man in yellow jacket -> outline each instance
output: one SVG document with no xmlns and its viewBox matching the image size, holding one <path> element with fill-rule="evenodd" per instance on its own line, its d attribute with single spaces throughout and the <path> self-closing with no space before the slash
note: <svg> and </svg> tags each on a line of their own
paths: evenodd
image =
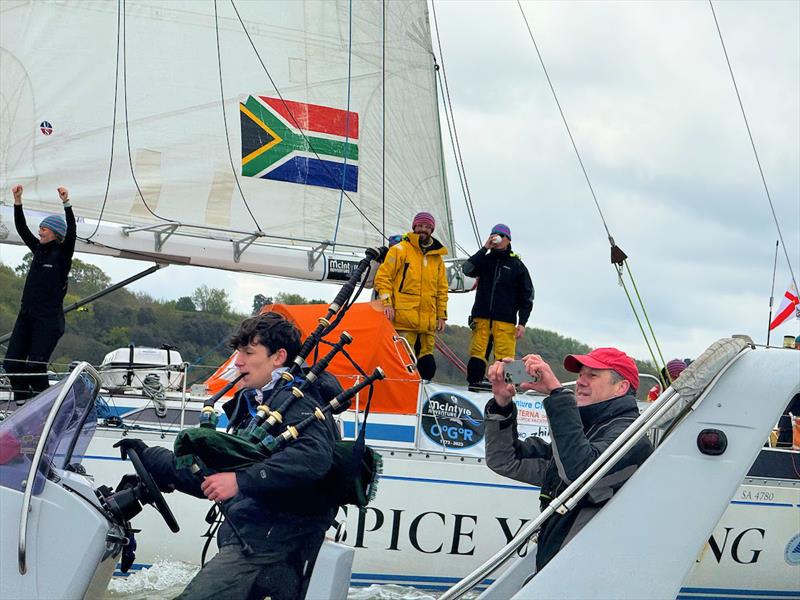
<svg viewBox="0 0 800 600">
<path fill-rule="evenodd" d="M 374 289 L 384 306 L 384 313 L 393 323 L 398 333 L 408 340 L 417 355 L 417 368 L 423 380 L 432 380 L 435 374 L 436 365 L 433 353 L 435 332 L 444 330 L 447 317 L 448 286 L 443 259 L 448 250 L 432 236 L 435 226 L 435 219 L 430 213 L 420 212 L 414 218 L 411 232 L 407 233 L 399 243 L 391 247 L 375 278 Z"/>
</svg>

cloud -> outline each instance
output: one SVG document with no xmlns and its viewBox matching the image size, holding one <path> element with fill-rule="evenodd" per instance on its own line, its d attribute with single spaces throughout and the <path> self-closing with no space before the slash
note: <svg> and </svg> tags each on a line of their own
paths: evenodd
<svg viewBox="0 0 800 600">
<path fill-rule="evenodd" d="M 709 5 L 691 2 L 651 3 L 534 2 L 523 5 L 611 234 L 630 257 L 629 263 L 661 344 L 675 354 L 696 355 L 716 338 L 736 332 L 747 333 L 763 343 L 777 233 Z M 643 358 L 648 352 L 610 263 L 606 233 L 515 3 L 436 3 L 450 85 L 476 212 L 483 230 L 498 220 L 512 223 L 515 244 L 534 274 L 538 294 L 531 323 L 595 344 L 619 343 Z M 800 4 L 740 2 L 714 5 L 759 156 L 796 275 L 800 252 Z M 789 270 L 781 251 L 778 267 L 778 288 L 788 282 Z"/>
</svg>

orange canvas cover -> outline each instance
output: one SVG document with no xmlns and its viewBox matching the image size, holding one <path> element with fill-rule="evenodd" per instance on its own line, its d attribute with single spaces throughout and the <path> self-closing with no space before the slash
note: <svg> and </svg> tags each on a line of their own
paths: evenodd
<svg viewBox="0 0 800 600">
<path fill-rule="evenodd" d="M 371 411 L 396 414 L 416 414 L 420 378 L 407 351 L 403 340 L 396 333 L 391 323 L 385 316 L 380 305 L 367 302 L 353 304 L 337 327 L 324 339 L 332 343 L 338 341 L 341 332 L 346 331 L 353 337 L 353 342 L 344 349 L 367 374 L 371 374 L 376 367 L 380 366 L 386 374 L 386 379 L 375 383 Z M 281 314 L 296 324 L 304 340 L 317 326 L 319 318 L 326 315 L 328 304 L 294 305 L 276 304 L 263 307 L 261 312 L 273 311 Z M 333 360 L 327 370 L 338 378 L 343 388 L 350 388 L 361 379 L 360 375 L 341 351 Z M 216 393 L 238 374 L 233 364 L 235 353 L 204 383 L 210 394 Z M 322 344 L 318 348 L 318 356 L 324 356 L 330 349 L 330 345 Z M 367 397 L 366 391 L 362 391 L 358 408 L 363 410 Z M 315 357 L 313 350 L 306 362 L 312 365 Z"/>
</svg>

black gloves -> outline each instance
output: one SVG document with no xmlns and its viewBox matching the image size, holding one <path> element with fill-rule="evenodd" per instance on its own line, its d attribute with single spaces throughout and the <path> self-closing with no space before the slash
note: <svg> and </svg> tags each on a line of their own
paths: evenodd
<svg viewBox="0 0 800 600">
<path fill-rule="evenodd" d="M 135 438 L 129 438 L 125 437 L 112 446 L 120 449 L 121 458 L 124 460 L 128 458 L 128 451 L 132 449 L 140 456 L 143 454 L 144 450 L 148 447 L 141 439 Z"/>
<path fill-rule="evenodd" d="M 139 483 L 139 479 L 137 475 L 131 474 L 125 474 L 121 479 L 114 492 L 118 492 L 122 490 L 127 489 L 135 488 Z"/>
</svg>

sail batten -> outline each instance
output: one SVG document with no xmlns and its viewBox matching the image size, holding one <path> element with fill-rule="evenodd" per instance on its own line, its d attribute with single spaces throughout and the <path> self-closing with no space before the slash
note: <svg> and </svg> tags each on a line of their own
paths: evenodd
<svg viewBox="0 0 800 600">
<path fill-rule="evenodd" d="M 336 238 L 337 249 L 353 250 L 382 243 L 386 236 L 408 231 L 413 214 L 421 210 L 432 212 L 443 226 L 436 234 L 452 250 L 437 111 L 437 101 L 426 2 L 387 2 L 385 30 L 382 1 L 353 2 L 352 39 L 348 38 L 350 2 L 294 1 L 238 4 L 242 22 L 230 6 L 219 4 L 217 19 L 213 1 L 176 5 L 144 0 L 127 0 L 124 5 L 90 0 L 65 3 L 32 2 L 6 6 L 0 21 L 0 88 L 2 92 L 0 200 L 10 205 L 10 185 L 23 183 L 26 207 L 57 213 L 56 186 L 70 186 L 76 213 L 114 229 L 172 222 L 182 224 L 174 235 L 188 238 L 221 230 L 262 235 L 294 246 L 311 247 Z M 241 109 L 253 97 L 262 109 L 253 121 Z M 357 137 L 337 120 L 345 118 L 358 121 Z M 112 240 L 116 248 L 138 252 L 123 237 Z M 262 128 L 255 137 L 244 139 L 249 127 Z M 79 227 L 79 237 L 92 234 L 89 224 Z M 117 31 L 117 11 L 123 8 L 120 27 Z"/>
</svg>

